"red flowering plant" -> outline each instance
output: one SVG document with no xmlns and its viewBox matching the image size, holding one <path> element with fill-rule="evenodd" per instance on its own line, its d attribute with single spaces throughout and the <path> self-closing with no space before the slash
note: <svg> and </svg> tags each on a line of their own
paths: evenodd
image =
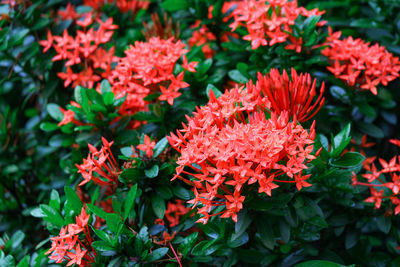
<svg viewBox="0 0 400 267">
<path fill-rule="evenodd" d="M 400 6 L 392 1 L 242 0 L 238 1 L 212 0 L 147 0 L 21 1 L 3 0 L 0 4 L 0 132 L 0 229 L 5 232 L 0 239 L 0 266 L 46 266 L 53 264 L 83 266 L 330 266 L 397 266 L 400 240 L 398 213 L 400 204 L 398 153 L 398 99 L 398 31 Z"/>
<path fill-rule="evenodd" d="M 306 164 L 316 158 L 312 154 L 315 135 L 314 123 L 311 127 L 309 134 L 302 126 L 297 124 L 297 116 L 301 122 L 313 116 L 323 103 L 320 96 L 313 106 L 309 106 L 315 93 L 315 81 L 311 86 L 311 79 L 309 75 L 298 75 L 293 69 L 291 82 L 285 71 L 281 77 L 277 70 L 272 70 L 270 75 L 264 77 L 260 76 L 255 86 L 251 82 L 246 85 L 246 89 L 237 87 L 225 92 L 217 99 L 211 90 L 209 104 L 199 109 L 193 118 L 189 118 L 183 130 L 178 130 L 176 135 L 172 134 L 168 139 L 170 143 L 181 155 L 178 159 L 177 173 L 174 178 L 178 178 L 194 186 L 195 198 L 190 201 L 194 206 L 201 205 L 197 212 L 203 216 L 199 221 L 206 223 L 211 216 L 219 215 L 223 218 L 230 217 L 237 222 L 237 214 L 243 207 L 243 203 L 246 198 L 242 193 L 247 192 L 257 184 L 259 193 L 265 193 L 271 197 L 272 190 L 279 187 L 276 183 L 295 183 L 298 190 L 312 185 L 305 181 L 310 175 L 303 175 L 302 171 L 307 168 Z M 193 176 L 194 180 L 185 179 L 181 174 L 187 174 Z M 215 213 L 214 207 L 227 207 Z M 185 167 L 191 168 L 195 173 L 187 171 Z M 270 112 L 271 117 L 267 118 L 265 112 Z M 287 179 L 281 179 L 282 174 Z"/>
<path fill-rule="evenodd" d="M 371 196 L 365 199 L 365 202 L 373 203 L 376 209 L 381 208 L 382 204 L 386 200 L 391 203 L 395 210 L 389 209 L 385 212 L 388 215 L 396 214 L 400 213 L 400 200 L 398 195 L 400 191 L 399 181 L 400 164 L 398 154 L 388 161 L 381 158 L 377 159 L 381 167 L 380 169 L 376 167 L 376 163 L 374 163 L 376 157 L 374 157 L 367 159 L 363 162 L 363 167 L 366 173 L 362 174 L 360 180 L 355 173 L 352 178 L 352 186 L 363 186 L 369 188 Z M 389 142 L 400 147 L 400 141 L 396 139 L 391 139 Z"/>
<path fill-rule="evenodd" d="M 108 77 L 111 67 L 112 62 L 114 62 L 118 59 L 114 56 L 114 47 L 107 50 L 102 47 L 110 41 L 114 31 L 119 26 L 112 24 L 114 19 L 110 18 L 104 22 L 92 12 L 80 15 L 77 14 L 72 6 L 68 5 L 65 11 L 59 14 L 62 19 L 73 19 L 79 29 L 76 32 L 75 36 L 68 33 L 66 28 L 61 36 L 53 36 L 49 30 L 47 34 L 47 40 L 43 40 L 39 42 L 43 47 L 43 52 L 47 52 L 50 48 L 54 48 L 57 54 L 53 57 L 53 61 L 57 61 L 61 60 L 65 61 L 65 72 L 61 72 L 57 74 L 64 82 L 65 87 L 71 86 L 75 87 L 79 85 L 89 88 L 95 88 L 97 83 L 103 78 Z"/>
<path fill-rule="evenodd" d="M 360 39 L 353 39 L 351 36 L 339 41 L 340 32 L 332 33 L 330 28 L 330 35 L 327 41 L 328 47 L 324 49 L 321 53 L 329 59 L 330 65 L 327 69 L 344 82 L 347 86 L 361 90 L 368 90 L 375 95 L 377 95 L 377 86 L 381 84 L 387 86 L 389 82 L 399 77 L 400 65 L 399 58 L 390 53 L 383 47 L 378 44 L 373 45 Z"/>
<path fill-rule="evenodd" d="M 249 1 L 237 1 L 237 6 L 233 11 L 231 15 L 234 19 L 234 23 L 229 24 L 233 31 L 240 27 L 246 27 L 248 34 L 242 37 L 244 40 L 251 41 L 251 48 L 256 49 L 260 46 L 272 46 L 278 43 L 288 43 L 284 48 L 288 50 L 294 50 L 299 54 L 303 47 L 303 41 L 308 47 L 307 39 L 303 40 L 303 37 L 299 36 L 301 29 L 295 22 L 301 16 L 308 18 L 314 16 L 321 16 L 324 12 L 317 9 L 310 10 L 297 6 L 297 1 L 279 0 L 275 1 L 257 0 Z M 318 17 L 314 17 L 310 22 L 316 26 L 323 26 L 326 22 L 322 21 L 318 22 Z"/>
</svg>

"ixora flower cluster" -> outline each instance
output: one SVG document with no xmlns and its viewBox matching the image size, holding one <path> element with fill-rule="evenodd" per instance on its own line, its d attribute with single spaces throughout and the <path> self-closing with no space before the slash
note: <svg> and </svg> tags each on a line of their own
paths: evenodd
<svg viewBox="0 0 400 267">
<path fill-rule="evenodd" d="M 112 4 L 110 3 L 115 3 L 116 7 L 122 12 L 128 12 L 130 11 L 134 13 L 141 9 L 147 9 L 150 3 L 150 1 L 140 0 L 106 0 L 108 1 L 100 0 L 83 0 L 84 4 L 98 10 L 102 8 L 105 4 L 105 3 Z"/>
<path fill-rule="evenodd" d="M 266 0 L 251 0 L 247 1 L 237 1 L 237 7 L 235 8 L 230 16 L 233 16 L 234 22 L 230 24 L 232 31 L 236 30 L 239 27 L 244 27 L 248 30 L 248 35 L 243 36 L 243 39 L 251 42 L 252 49 L 256 49 L 260 46 L 272 46 L 278 43 L 284 43 L 288 41 L 291 43 L 284 48 L 290 50 L 296 50 L 297 53 L 301 52 L 303 39 L 294 37 L 292 27 L 299 16 L 309 17 L 315 15 L 319 16 L 325 13 L 325 11 L 319 11 L 318 9 L 308 10 L 303 7 L 298 7 L 297 1 L 279 0 L 268 1 Z M 319 22 L 316 26 L 323 26 L 326 22 Z"/>
<path fill-rule="evenodd" d="M 217 99 L 210 90 L 210 101 L 206 106 L 199 108 L 192 118 L 187 117 L 188 121 L 183 130 L 178 130 L 177 135 L 173 134 L 168 138 L 169 144 L 181 153 L 178 159 L 177 175 L 173 178 L 178 178 L 194 186 L 195 198 L 188 202 L 195 205 L 202 204 L 197 213 L 204 215 L 199 221 L 206 223 L 211 216 L 220 215 L 224 218 L 230 217 L 237 222 L 237 214 L 243 207 L 246 196 L 241 194 L 254 188 L 254 184 L 258 183 L 258 192 L 272 196 L 272 190 L 278 187 L 277 183 L 295 183 L 298 190 L 312 185 L 305 181 L 310 177 L 301 173 L 307 168 L 306 163 L 316 158 L 312 154 L 315 135 L 314 122 L 308 132 L 299 124 L 297 118 L 307 119 L 314 115 L 322 103 L 321 96 L 310 109 L 305 108 L 306 115 L 297 106 L 309 106 L 315 93 L 315 85 L 308 74 L 299 76 L 293 69 L 291 82 L 286 72 L 281 76 L 277 70 L 273 70 L 270 74 L 264 77 L 260 75 L 256 85 L 249 83 L 245 87 L 236 87 L 226 92 Z M 216 213 L 212 213 L 216 206 L 225 206 L 226 210 Z M 189 175 L 194 178 L 190 180 L 182 175 Z M 191 168 L 193 172 L 189 172 L 187 168 Z M 266 114 L 270 113 L 270 119 Z"/>
<path fill-rule="evenodd" d="M 165 100 L 172 106 L 174 99 L 181 95 L 179 89 L 190 86 L 183 80 L 184 76 L 184 72 L 174 75 L 174 69 L 177 62 L 187 51 L 184 44 L 179 40 L 174 40 L 173 37 L 166 40 L 157 37 L 153 37 L 147 42 L 137 42 L 125 51 L 126 56 L 121 58 L 111 75 L 108 79 L 112 85 L 112 89 L 118 98 L 126 95 L 126 99 L 120 109 L 120 113 L 132 115 L 139 111 L 145 111 L 147 102 L 143 99 L 150 93 L 162 92 L 158 100 Z M 183 68 L 194 73 L 197 62 L 188 63 L 185 55 L 183 58 Z"/>
<path fill-rule="evenodd" d="M 93 88 L 98 81 L 103 78 L 107 78 L 110 74 L 112 62 L 118 61 L 114 54 L 115 47 L 107 50 L 101 46 L 107 44 L 111 39 L 114 30 L 119 27 L 113 24 L 113 18 L 106 19 L 105 23 L 91 12 L 87 13 L 83 16 L 79 16 L 73 9 L 68 11 L 67 7 L 68 14 L 61 14 L 75 20 L 76 25 L 83 29 L 77 30 L 75 38 L 69 34 L 67 30 L 64 31 L 62 36 L 53 36 L 48 30 L 47 39 L 39 42 L 44 47 L 42 51 L 47 52 L 52 46 L 57 54 L 53 57 L 53 61 L 65 60 L 66 71 L 57 74 L 64 82 L 64 86 L 68 87 L 71 83 L 73 88 L 79 85 L 89 88 Z"/>
<path fill-rule="evenodd" d="M 376 209 L 380 208 L 384 200 L 389 200 L 395 207 L 394 212 L 397 216 L 400 212 L 400 156 L 395 156 L 388 162 L 381 158 L 378 159 L 381 168 L 379 171 L 374 162 L 376 157 L 369 158 L 364 161 L 363 166 L 368 173 L 362 174 L 362 178 L 368 181 L 364 182 L 360 182 L 355 174 L 353 175 L 352 182 L 353 186 L 368 186 L 370 189 L 371 196 L 364 200 L 365 202 L 374 203 Z M 391 143 L 400 147 L 400 140 L 394 139 L 390 139 Z"/>
<path fill-rule="evenodd" d="M 368 90 L 377 96 L 377 86 L 380 84 L 387 86 L 389 82 L 399 77 L 400 65 L 399 57 L 395 57 L 382 46 L 378 44 L 373 45 L 360 39 L 353 39 L 351 36 L 339 41 L 340 31 L 330 35 L 330 40 L 327 47 L 321 53 L 329 59 L 330 66 L 326 68 L 338 78 L 345 82 L 348 86 L 355 87 L 362 90 Z"/>
<path fill-rule="evenodd" d="M 92 245 L 93 240 L 92 239 L 88 225 L 90 216 L 86 212 L 85 208 L 82 208 L 80 216 L 76 216 L 76 224 L 67 224 L 69 225 L 61 229 L 59 235 L 51 238 L 52 244 L 50 249 L 45 254 L 51 254 L 49 258 L 56 261 L 56 263 L 61 263 L 65 260 L 68 261 L 66 266 L 70 266 L 74 264 L 81 266 L 90 266 L 94 263 L 97 254 Z M 81 233 L 85 234 L 83 239 Z"/>
<path fill-rule="evenodd" d="M 114 142 L 108 142 L 103 136 L 102 139 L 103 147 L 98 151 L 93 145 L 89 144 L 88 145 L 90 152 L 87 157 L 87 159 L 83 159 L 83 163 L 79 165 L 76 164 L 78 171 L 82 176 L 84 180 L 78 185 L 81 186 L 91 181 L 101 186 L 109 186 L 113 185 L 118 184 L 118 177 L 121 170 L 119 168 L 110 148 Z"/>
</svg>

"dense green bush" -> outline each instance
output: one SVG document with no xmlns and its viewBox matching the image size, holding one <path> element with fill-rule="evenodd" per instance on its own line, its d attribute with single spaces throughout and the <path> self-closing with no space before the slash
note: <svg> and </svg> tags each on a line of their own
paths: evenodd
<svg viewBox="0 0 400 267">
<path fill-rule="evenodd" d="M 3 0 L 0 5 L 0 232 L 0 266 L 45 266 L 57 264 L 99 266 L 336 266 L 400 266 L 400 209 L 399 104 L 400 38 L 400 5 L 397 1 L 359 0 L 330 1 L 250 0 L 246 1 L 200 0 L 133 0 L 33 1 Z"/>
</svg>

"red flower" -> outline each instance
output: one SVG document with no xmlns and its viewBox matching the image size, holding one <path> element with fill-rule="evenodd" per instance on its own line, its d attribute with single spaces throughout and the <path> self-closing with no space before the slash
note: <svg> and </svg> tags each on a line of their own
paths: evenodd
<svg viewBox="0 0 400 267">
<path fill-rule="evenodd" d="M 170 202 L 168 202 L 166 211 L 165 212 L 165 216 L 169 223 L 170 227 L 173 227 L 179 224 L 179 222 L 180 218 L 190 211 L 191 209 L 184 206 L 182 200 L 177 199 L 175 202 L 176 203 Z"/>
<path fill-rule="evenodd" d="M 323 82 L 322 84 L 318 98 L 312 105 L 312 100 L 316 94 L 316 80 L 312 81 L 310 74 L 302 74 L 298 75 L 294 69 L 291 70 L 291 80 L 284 69 L 282 76 L 277 69 L 271 69 L 270 75 L 263 76 L 258 72 L 258 80 L 256 86 L 268 99 L 271 103 L 271 110 L 280 114 L 283 111 L 288 111 L 290 116 L 295 117 L 301 122 L 309 120 L 317 113 L 324 103 L 324 97 L 322 97 L 325 87 Z"/>
<path fill-rule="evenodd" d="M 383 194 L 383 190 L 377 191 L 375 188 L 371 187 L 370 190 L 372 196 L 366 199 L 365 202 L 374 203 L 375 203 L 375 208 L 378 209 L 380 208 L 382 201 Z"/>
<path fill-rule="evenodd" d="M 390 142 L 391 143 L 395 145 L 400 147 L 400 140 L 396 139 L 391 139 L 389 140 Z"/>
<path fill-rule="evenodd" d="M 49 258 L 56 261 L 56 263 L 62 263 L 64 259 L 68 261 L 67 266 L 71 266 L 72 264 L 76 264 L 80 266 L 87 265 L 91 265 L 95 260 L 97 254 L 91 245 L 93 241 L 89 230 L 88 223 L 89 217 L 86 212 L 85 208 L 82 208 L 80 216 L 76 216 L 76 220 L 77 224 L 69 224 L 67 227 L 61 228 L 59 235 L 55 237 L 50 238 L 52 241 L 51 248 L 44 254 L 51 254 Z M 81 240 L 80 233 L 84 233 L 84 238 L 85 239 Z"/>
<path fill-rule="evenodd" d="M 104 73 L 109 73 L 111 69 L 111 63 L 117 60 L 114 56 L 114 47 L 107 51 L 99 46 L 108 43 L 112 36 L 114 30 L 119 27 L 112 24 L 112 17 L 103 22 L 97 18 L 96 21 L 99 25 L 98 27 L 94 26 L 89 29 L 85 29 L 93 24 L 92 13 L 87 13 L 84 21 L 77 21 L 77 24 L 85 27 L 84 31 L 78 30 L 76 36 L 70 36 L 66 29 L 61 36 L 53 36 L 48 31 L 47 40 L 38 41 L 40 45 L 44 46 L 43 52 L 47 52 L 51 46 L 56 50 L 57 55 L 53 57 L 53 61 L 65 60 L 66 72 L 57 73 L 59 77 L 64 80 L 64 87 L 68 87 L 71 83 L 73 87 L 80 85 L 85 87 L 94 88 L 96 83 L 100 80 Z M 72 6 L 68 5 L 67 10 L 72 10 Z M 76 73 L 71 69 L 78 70 Z"/>
<path fill-rule="evenodd" d="M 249 83 L 247 89 L 236 87 L 224 93 L 217 99 L 210 91 L 210 102 L 205 106 L 197 109 L 192 118 L 188 117 L 188 124 L 183 126 L 183 130 L 177 131 L 177 135 L 171 134 L 168 138 L 169 144 L 181 153 L 178 159 L 177 175 L 173 178 L 178 178 L 194 186 L 195 199 L 187 201 L 195 206 L 200 205 L 197 212 L 203 216 L 199 221 L 206 223 L 211 216 L 219 215 L 237 220 L 237 214 L 242 208 L 246 196 L 242 195 L 243 189 L 249 184 L 259 184 L 258 192 L 264 192 L 270 196 L 272 190 L 278 187 L 276 183 L 295 183 L 299 189 L 311 185 L 304 181 L 310 176 L 301 174 L 302 170 L 307 169 L 306 163 L 316 157 L 311 154 L 313 147 L 313 140 L 315 136 L 314 123 L 308 133 L 295 119 L 289 122 L 289 111 L 284 109 L 276 111 L 272 108 L 271 119 L 266 119 L 265 112 L 270 112 L 270 103 L 267 96 L 262 96 L 260 87 Z M 213 206 L 225 206 L 223 212 L 212 214 Z M 192 179 L 184 178 L 183 174 L 190 175 Z M 281 176 L 287 179 L 277 180 Z M 294 84 L 301 87 L 301 83 Z M 281 112 L 279 117 L 276 112 Z"/>
<path fill-rule="evenodd" d="M 330 66 L 326 68 L 333 73 L 338 78 L 344 81 L 348 85 L 363 90 L 369 90 L 375 95 L 377 95 L 377 87 L 380 83 L 385 86 L 391 81 L 399 77 L 400 65 L 399 58 L 394 56 L 383 47 L 376 44 L 371 46 L 369 42 L 365 42 L 360 39 L 353 39 L 352 36 L 339 41 L 340 32 L 334 33 L 329 29 L 330 38 L 328 36 L 326 44 L 330 46 L 326 48 L 320 53 L 329 58 Z"/>
<path fill-rule="evenodd" d="M 202 46 L 202 50 L 206 58 L 212 58 L 215 53 L 212 49 L 210 45 L 210 41 L 215 41 L 216 39 L 215 35 L 211 32 L 209 30 L 206 25 L 203 24 L 199 29 L 193 32 L 192 36 L 188 41 L 189 47 L 198 46 Z M 199 26 L 195 24 L 190 27 L 192 28 L 196 28 Z M 199 21 L 198 21 L 198 25 L 201 22 Z"/>
<path fill-rule="evenodd" d="M 297 7 L 297 1 L 290 1 L 284 0 L 280 1 L 260 0 L 250 0 L 246 1 L 231 2 L 233 6 L 234 2 L 238 6 L 233 10 L 232 15 L 235 21 L 229 25 L 233 31 L 240 27 L 245 27 L 249 33 L 242 38 L 251 42 L 252 49 L 256 49 L 260 46 L 272 46 L 277 43 L 285 43 L 289 38 L 290 44 L 284 47 L 287 49 L 294 50 L 299 53 L 302 51 L 302 38 L 298 39 L 288 33 L 293 33 L 292 25 L 294 25 L 296 19 L 300 16 L 309 17 L 315 15 L 321 15 L 326 11 L 317 11 L 319 9 L 307 10 L 303 7 Z M 316 25 L 321 27 L 325 22 L 321 22 Z"/>
<path fill-rule="evenodd" d="M 167 40 L 160 39 L 159 37 L 153 37 L 147 42 L 135 42 L 135 44 L 125 51 L 126 56 L 120 59 L 119 63 L 108 78 L 112 85 L 112 89 L 117 98 L 127 97 L 119 111 L 120 114 L 125 114 L 132 115 L 137 112 L 146 110 L 148 102 L 143 100 L 148 94 L 158 92 L 162 93 L 158 100 L 165 100 L 172 106 L 174 99 L 180 95 L 179 89 L 189 86 L 187 83 L 183 82 L 184 72 L 182 72 L 176 76 L 173 73 L 176 63 L 187 51 L 181 41 L 176 41 L 173 37 Z M 186 66 L 190 71 L 196 66 L 193 61 Z M 188 64 L 184 57 L 184 63 Z M 139 123 L 134 125 L 141 125 Z"/>
<path fill-rule="evenodd" d="M 102 139 L 103 147 L 99 150 L 90 144 L 88 145 L 90 152 L 88 155 L 87 159 L 83 159 L 83 163 L 79 165 L 75 164 L 78 169 L 78 173 L 82 173 L 81 174 L 84 180 L 77 186 L 81 186 L 91 181 L 102 186 L 109 185 L 118 184 L 118 178 L 120 170 L 116 161 L 111 151 L 110 147 L 112 146 L 113 142 L 108 142 L 103 136 Z"/>
<path fill-rule="evenodd" d="M 145 134 L 144 140 L 144 144 L 141 144 L 137 145 L 137 149 L 144 151 L 149 158 L 151 158 L 153 155 L 153 150 L 155 146 L 156 143 L 153 141 L 151 141 L 150 137 L 146 135 Z"/>
</svg>

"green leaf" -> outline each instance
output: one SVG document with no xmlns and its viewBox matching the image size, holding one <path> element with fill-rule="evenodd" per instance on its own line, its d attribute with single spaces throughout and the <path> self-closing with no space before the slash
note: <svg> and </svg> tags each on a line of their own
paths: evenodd
<svg viewBox="0 0 400 267">
<path fill-rule="evenodd" d="M 283 242 L 285 243 L 289 242 L 290 238 L 291 229 L 289 225 L 286 221 L 282 220 L 279 224 L 280 228 L 280 232 L 282 239 Z"/>
<path fill-rule="evenodd" d="M 348 232 L 347 233 L 345 239 L 345 248 L 346 250 L 351 248 L 355 246 L 360 238 L 358 233 L 353 230 Z"/>
<path fill-rule="evenodd" d="M 237 223 L 235 225 L 235 231 L 234 235 L 239 236 L 243 234 L 250 225 L 252 221 L 251 220 L 246 211 L 244 210 L 243 209 L 240 213 L 239 211 Z"/>
<path fill-rule="evenodd" d="M 376 118 L 377 114 L 377 113 L 374 107 L 370 106 L 368 103 L 364 102 L 360 103 L 357 106 L 361 112 L 362 113 L 366 116 L 370 118 Z"/>
<path fill-rule="evenodd" d="M 327 222 L 322 218 L 318 216 L 313 216 L 315 217 L 309 218 L 307 222 L 314 225 L 319 227 L 320 228 L 327 228 L 329 226 Z"/>
<path fill-rule="evenodd" d="M 261 238 L 261 242 L 269 249 L 273 250 L 275 245 L 275 239 L 274 234 L 272 230 L 272 228 L 270 224 L 267 220 L 266 220 L 261 219 L 257 220 L 257 227 L 258 233 L 259 233 Z"/>
<path fill-rule="evenodd" d="M 136 168 L 130 168 L 128 169 L 124 169 L 120 175 L 120 179 L 121 178 L 125 180 L 127 180 L 134 181 L 138 179 L 136 178 L 143 175 L 143 174 L 141 170 Z"/>
<path fill-rule="evenodd" d="M 234 234 L 232 234 L 230 238 L 229 238 L 227 242 L 227 246 L 230 248 L 235 248 L 241 246 L 245 244 L 249 241 L 249 237 L 247 233 L 245 232 L 238 236 Z"/>
<path fill-rule="evenodd" d="M 153 165 L 150 169 L 146 169 L 144 172 L 146 176 L 146 177 L 150 178 L 154 178 L 158 176 L 159 170 L 159 166 L 157 165 Z"/>
<path fill-rule="evenodd" d="M 40 207 L 43 212 L 43 213 L 47 216 L 43 219 L 55 225 L 60 227 L 64 226 L 64 220 L 60 214 L 55 210 L 51 207 L 45 204 L 41 204 Z"/>
<path fill-rule="evenodd" d="M 93 227 L 92 228 L 92 229 L 99 238 L 108 243 L 110 243 L 111 246 L 109 235 L 108 237 L 108 234 L 101 230 L 98 230 Z"/>
<path fill-rule="evenodd" d="M 163 218 L 165 213 L 166 207 L 165 200 L 161 198 L 161 197 L 157 195 L 153 195 L 152 198 L 152 208 L 156 216 L 161 219 Z"/>
<path fill-rule="evenodd" d="M 192 248 L 192 246 L 196 243 L 199 232 L 195 232 L 191 234 L 183 239 L 182 243 L 179 246 L 179 250 L 183 255 L 184 258 Z"/>
<path fill-rule="evenodd" d="M 339 147 L 350 135 L 351 128 L 351 124 L 349 123 L 334 137 L 333 144 L 335 148 Z"/>
<path fill-rule="evenodd" d="M 6 257 L 2 258 L 0 258 L 0 266 L 4 266 L 11 267 L 15 266 L 15 261 L 12 255 L 7 255 Z"/>
<path fill-rule="evenodd" d="M 178 186 L 174 186 L 172 189 L 175 196 L 176 196 L 181 199 L 186 200 L 190 200 L 191 198 L 190 192 L 186 189 L 182 187 Z"/>
<path fill-rule="evenodd" d="M 352 168 L 360 166 L 365 159 L 365 157 L 361 154 L 357 152 L 347 152 L 337 160 L 331 163 L 331 165 L 335 167 L 348 168 Z"/>
<path fill-rule="evenodd" d="M 40 207 L 35 207 L 37 208 L 33 208 L 30 212 L 31 216 L 38 218 L 41 218 L 46 216 L 43 212 Z"/>
<path fill-rule="evenodd" d="M 189 2 L 188 4 L 187 0 L 165 0 L 161 5 L 165 10 L 171 12 L 185 9 L 189 7 Z"/>
<path fill-rule="evenodd" d="M 108 92 L 104 94 L 103 93 L 103 97 L 104 105 L 108 106 L 113 104 L 114 100 L 114 96 L 115 97 L 113 92 Z"/>
<path fill-rule="evenodd" d="M 383 215 L 382 215 L 377 218 L 376 222 L 379 229 L 380 230 L 384 233 L 387 234 L 389 233 L 392 225 L 392 219 Z"/>
<path fill-rule="evenodd" d="M 238 83 L 239 83 L 243 84 L 248 82 L 250 80 L 242 74 L 237 70 L 232 70 L 228 72 L 228 76 L 234 81 Z"/>
<path fill-rule="evenodd" d="M 96 206 L 92 204 L 87 203 L 89 204 L 86 204 L 90 211 L 92 212 L 99 217 L 105 220 L 107 216 L 108 213 L 104 211 L 104 210 L 99 207 Z"/>
<path fill-rule="evenodd" d="M 108 227 L 111 232 L 117 233 L 120 225 L 123 223 L 119 215 L 114 213 L 107 213 L 106 218 L 106 223 Z"/>
<path fill-rule="evenodd" d="M 51 191 L 50 198 L 49 206 L 58 211 L 60 210 L 60 200 L 58 192 L 54 189 Z"/>
<path fill-rule="evenodd" d="M 135 185 L 131 187 L 127 195 L 126 199 L 124 203 L 124 212 L 123 217 L 125 220 L 128 216 L 132 208 L 133 208 L 136 197 L 137 189 L 137 184 L 135 184 Z"/>
<path fill-rule="evenodd" d="M 334 158 L 340 156 L 347 145 L 350 143 L 351 139 L 350 133 L 351 129 L 351 123 L 347 124 L 345 128 L 334 137 L 332 141 L 333 148 L 331 152 L 331 156 Z"/>
<path fill-rule="evenodd" d="M 200 62 L 197 67 L 197 72 L 196 70 L 195 76 L 199 77 L 199 78 L 206 74 L 209 69 L 211 68 L 213 61 L 211 58 Z"/>
<path fill-rule="evenodd" d="M 21 244 L 25 237 L 25 234 L 21 231 L 19 230 L 13 234 L 10 241 L 11 245 L 11 249 L 14 250 L 18 248 Z"/>
<path fill-rule="evenodd" d="M 361 122 L 357 123 L 357 128 L 362 132 L 368 135 L 369 136 L 376 138 L 384 138 L 385 136 L 383 130 L 380 128 L 370 123 Z"/>
<path fill-rule="evenodd" d="M 108 251 L 113 251 L 114 249 L 109 243 L 102 241 L 94 241 L 92 244 L 93 248 L 97 251 L 103 252 Z"/>
<path fill-rule="evenodd" d="M 30 264 L 30 255 L 26 255 L 18 264 L 17 267 L 28 267 L 30 266 L 29 262 Z"/>
<path fill-rule="evenodd" d="M 74 211 L 75 214 L 80 214 L 83 206 L 79 197 L 72 187 L 66 186 L 64 188 L 65 194 L 67 198 L 67 202 L 64 206 L 68 208 L 67 209 Z"/>
<path fill-rule="evenodd" d="M 50 116 L 54 119 L 58 121 L 62 121 L 64 117 L 63 113 L 61 112 L 60 107 L 56 104 L 52 103 L 48 103 L 46 108 Z"/>
<path fill-rule="evenodd" d="M 168 145 L 169 143 L 166 137 L 165 137 L 156 143 L 156 144 L 153 150 L 153 157 L 155 158 L 159 156 L 165 149 Z"/>
<path fill-rule="evenodd" d="M 133 151 L 131 147 L 129 146 L 125 147 L 122 147 L 120 150 L 123 155 L 127 157 L 131 157 L 133 155 Z"/>
<path fill-rule="evenodd" d="M 50 132 L 58 129 L 58 125 L 56 123 L 48 122 L 42 122 L 40 125 L 40 129 L 46 132 Z"/>
<path fill-rule="evenodd" d="M 167 253 L 169 249 L 170 248 L 164 247 L 163 248 L 159 248 L 155 250 L 147 257 L 147 261 L 149 262 L 153 262 L 158 260 L 165 256 Z"/>
<path fill-rule="evenodd" d="M 137 239 L 140 239 L 143 243 L 147 243 L 148 240 L 149 242 L 149 237 L 148 228 L 145 226 L 143 226 L 140 230 L 137 236 Z"/>
<path fill-rule="evenodd" d="M 206 90 L 206 94 L 207 92 L 208 99 L 210 99 L 210 92 L 211 90 L 214 94 L 216 98 L 217 98 L 223 94 L 220 90 L 213 85 L 212 84 L 208 84 Z"/>
<path fill-rule="evenodd" d="M 80 104 L 85 113 L 88 113 L 89 111 L 89 99 L 86 93 L 86 89 L 80 86 L 77 86 L 74 91 L 74 97 L 77 103 Z"/>
<path fill-rule="evenodd" d="M 310 261 L 303 262 L 299 264 L 297 264 L 293 267 L 347 267 L 345 266 L 334 262 L 322 260 L 312 260 Z"/>
<path fill-rule="evenodd" d="M 103 95 L 107 93 L 111 92 L 111 86 L 108 80 L 106 79 L 105 79 L 101 82 L 100 87 L 102 96 Z"/>
</svg>

